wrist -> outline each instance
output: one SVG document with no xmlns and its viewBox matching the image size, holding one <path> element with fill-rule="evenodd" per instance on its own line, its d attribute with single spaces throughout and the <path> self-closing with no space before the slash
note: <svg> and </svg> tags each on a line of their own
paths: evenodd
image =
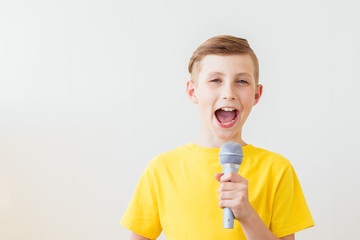
<svg viewBox="0 0 360 240">
<path fill-rule="evenodd" d="M 250 224 L 255 221 L 256 221 L 256 219 L 260 217 L 258 215 L 254 208 L 250 205 L 243 218 L 237 220 L 239 221 L 241 225 L 246 225 Z"/>
<path fill-rule="evenodd" d="M 251 210 L 249 210 L 244 218 L 239 221 L 246 237 L 248 239 L 259 239 L 263 240 L 268 239 L 275 240 L 279 240 L 269 229 L 262 220 L 256 211 L 251 206 Z"/>
</svg>

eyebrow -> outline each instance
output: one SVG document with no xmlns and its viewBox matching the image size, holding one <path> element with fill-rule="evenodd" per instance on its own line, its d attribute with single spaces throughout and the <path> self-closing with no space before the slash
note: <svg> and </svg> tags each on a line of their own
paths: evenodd
<svg viewBox="0 0 360 240">
<path fill-rule="evenodd" d="M 221 72 L 211 72 L 206 75 L 209 77 L 210 77 L 214 75 L 224 76 L 225 75 Z M 236 76 L 237 77 L 245 76 L 252 77 L 252 75 L 246 72 L 239 72 L 241 73 L 237 73 Z"/>
</svg>

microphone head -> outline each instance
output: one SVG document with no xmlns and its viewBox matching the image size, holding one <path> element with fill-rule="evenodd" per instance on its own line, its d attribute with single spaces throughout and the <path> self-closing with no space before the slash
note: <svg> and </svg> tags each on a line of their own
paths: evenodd
<svg viewBox="0 0 360 240">
<path fill-rule="evenodd" d="M 236 164 L 240 165 L 242 163 L 243 155 L 242 146 L 238 143 L 233 142 L 230 142 L 223 144 L 220 149 L 219 158 L 220 164 Z"/>
</svg>

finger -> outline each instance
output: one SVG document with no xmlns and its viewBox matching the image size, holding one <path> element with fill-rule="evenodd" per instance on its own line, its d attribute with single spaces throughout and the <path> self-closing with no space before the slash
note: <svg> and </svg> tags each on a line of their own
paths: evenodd
<svg viewBox="0 0 360 240">
<path fill-rule="evenodd" d="M 236 201 L 234 200 L 222 200 L 220 201 L 219 201 L 218 205 L 220 206 L 218 207 L 225 208 L 234 208 L 236 205 Z"/>
<path fill-rule="evenodd" d="M 241 183 L 227 182 L 222 182 L 219 187 L 218 192 L 231 191 L 245 189 L 246 184 L 245 187 L 244 185 L 243 187 Z"/>
<path fill-rule="evenodd" d="M 224 200 L 229 200 L 241 198 L 242 194 L 241 192 L 237 191 L 224 191 L 219 193 L 219 201 Z"/>
<path fill-rule="evenodd" d="M 220 182 L 230 182 L 228 181 L 235 182 L 247 182 L 247 180 L 243 177 L 240 175 L 236 173 L 230 172 L 225 174 L 220 178 Z"/>
<path fill-rule="evenodd" d="M 219 194 L 223 192 L 232 191 L 247 193 L 248 193 L 248 185 L 243 183 L 236 183 L 230 182 L 226 182 L 224 183 L 220 183 L 220 185 L 218 189 L 218 192 Z"/>
<path fill-rule="evenodd" d="M 221 173 L 217 173 L 216 172 L 215 177 L 218 182 L 220 182 L 221 175 L 222 176 L 225 174 Z"/>
</svg>

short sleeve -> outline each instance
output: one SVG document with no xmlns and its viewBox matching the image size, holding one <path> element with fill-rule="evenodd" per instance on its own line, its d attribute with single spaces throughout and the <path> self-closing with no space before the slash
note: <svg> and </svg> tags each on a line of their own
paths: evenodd
<svg viewBox="0 0 360 240">
<path fill-rule="evenodd" d="M 297 177 L 295 172 L 289 161 L 288 163 L 282 171 L 282 175 L 276 191 L 274 200 L 273 205 L 270 229 L 276 236 L 280 238 L 294 233 L 315 225 L 306 202 L 304 195 Z"/>
<path fill-rule="evenodd" d="M 133 232 L 150 239 L 155 239 L 161 234 L 162 228 L 160 222 L 158 207 L 157 190 L 155 178 L 153 170 L 150 163 L 145 170 L 142 175 L 137 185 L 135 192 L 129 205 L 120 223 L 125 227 Z"/>
</svg>

